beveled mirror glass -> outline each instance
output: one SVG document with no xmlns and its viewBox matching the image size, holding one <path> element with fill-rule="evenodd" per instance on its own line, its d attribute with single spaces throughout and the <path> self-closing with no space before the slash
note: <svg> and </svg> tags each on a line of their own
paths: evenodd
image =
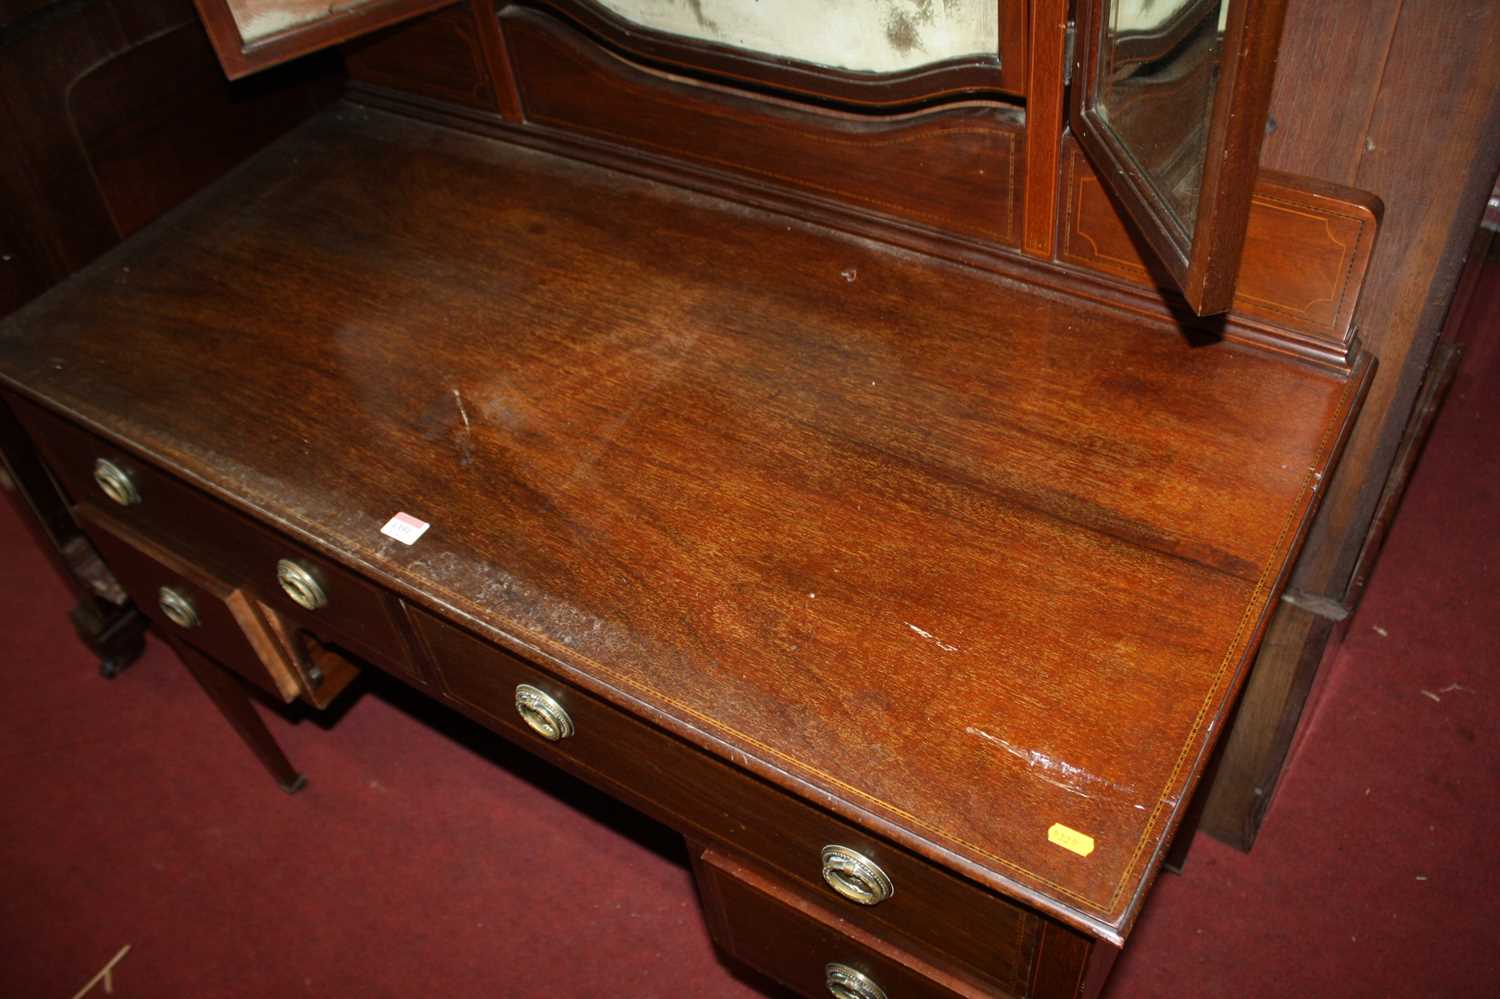
<svg viewBox="0 0 1500 999">
<path fill-rule="evenodd" d="M 615 15 L 649 29 L 774 57 L 854 72 L 894 73 L 975 55 L 997 56 L 999 49 L 999 6 L 995 0 L 592 0 Z"/>
<path fill-rule="evenodd" d="M 1180 287 L 1189 305 L 1201 315 L 1225 311 L 1230 306 L 1268 106 L 1285 0 L 1078 0 L 1079 40 L 1075 63 L 1073 129 L 1100 175 Z"/>
<path fill-rule="evenodd" d="M 1172 218 L 1185 235 L 1191 232 L 1196 217 L 1207 150 L 1208 131 L 1219 72 L 1224 19 L 1228 9 L 1227 0 L 1116 0 L 1111 7 L 1099 84 L 1098 111 L 1163 196 Z"/>
</svg>

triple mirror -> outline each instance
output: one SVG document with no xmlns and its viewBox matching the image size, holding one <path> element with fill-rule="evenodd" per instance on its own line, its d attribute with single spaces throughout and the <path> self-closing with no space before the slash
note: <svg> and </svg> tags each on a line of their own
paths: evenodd
<svg viewBox="0 0 1500 999">
<path fill-rule="evenodd" d="M 1102 182 L 1134 222 L 1194 312 L 1209 314 L 1228 310 L 1241 255 L 1286 0 L 1075 0 L 1076 34 L 1071 125 Z M 989 94 L 1046 101 L 1048 94 L 1026 94 L 1029 31 L 1046 38 L 1044 18 L 1065 18 L 1065 0 L 534 0 L 649 64 L 685 70 L 853 110 L 904 110 Z M 442 0 L 195 0 L 229 76 L 235 76 L 454 2 Z M 473 0 L 481 17 L 493 16 L 494 0 Z"/>
</svg>

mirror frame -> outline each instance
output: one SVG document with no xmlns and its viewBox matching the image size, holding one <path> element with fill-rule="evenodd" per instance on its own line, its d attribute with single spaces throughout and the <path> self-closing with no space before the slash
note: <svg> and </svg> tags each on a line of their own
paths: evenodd
<svg viewBox="0 0 1500 999">
<path fill-rule="evenodd" d="M 1208 149 L 1193 232 L 1186 236 L 1161 193 L 1156 190 L 1131 153 L 1100 113 L 1097 103 L 1110 0 L 1078 0 L 1070 118 L 1072 130 L 1106 187 L 1113 194 L 1178 285 L 1189 306 L 1199 315 L 1223 313 L 1231 306 L 1272 90 L 1277 53 L 1288 0 L 1229 0 L 1220 71 L 1209 120 Z"/>
<path fill-rule="evenodd" d="M 373 0 L 333 10 L 317 18 L 252 41 L 243 38 L 228 0 L 192 0 L 227 78 L 235 80 L 294 58 L 453 4 L 456 0 Z"/>
</svg>

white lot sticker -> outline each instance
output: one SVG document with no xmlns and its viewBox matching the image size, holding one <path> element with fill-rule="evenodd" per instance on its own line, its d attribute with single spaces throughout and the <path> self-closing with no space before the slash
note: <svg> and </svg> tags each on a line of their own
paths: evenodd
<svg viewBox="0 0 1500 999">
<path fill-rule="evenodd" d="M 398 512 L 381 528 L 381 533 L 408 545 L 414 544 L 431 525 L 404 512 Z"/>
</svg>

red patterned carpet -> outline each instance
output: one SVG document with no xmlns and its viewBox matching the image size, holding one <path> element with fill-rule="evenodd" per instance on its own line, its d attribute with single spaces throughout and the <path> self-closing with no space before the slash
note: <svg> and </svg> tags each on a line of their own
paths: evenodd
<svg viewBox="0 0 1500 999">
<path fill-rule="evenodd" d="M 118 680 L 105 682 L 66 624 L 67 594 L 6 504 L 0 503 L 0 645 L 8 688 L 0 708 L 0 996 L 68 998 L 125 943 L 133 947 L 114 974 L 120 997 L 407 996 L 728 997 L 764 995 L 768 986 L 736 979 L 714 959 L 680 849 L 672 835 L 389 681 L 372 683 L 335 718 L 272 718 L 273 729 L 312 784 L 294 799 L 279 792 L 160 644 Z M 1313 716 L 1251 856 L 1199 837 L 1183 877 L 1163 876 L 1112 979 L 1109 996 L 1495 996 L 1500 978 L 1500 885 L 1496 878 L 1500 775 L 1500 529 L 1500 282 L 1491 282 L 1474 310 L 1484 316 L 1347 642 L 1329 667 Z"/>
</svg>

